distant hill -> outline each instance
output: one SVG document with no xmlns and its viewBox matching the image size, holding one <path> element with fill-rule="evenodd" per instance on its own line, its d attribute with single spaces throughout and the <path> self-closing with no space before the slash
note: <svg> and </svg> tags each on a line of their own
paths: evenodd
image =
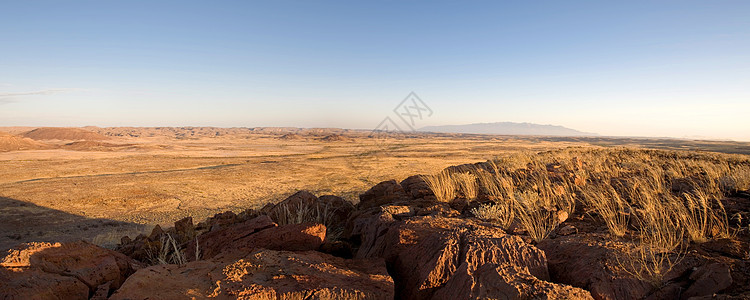
<svg viewBox="0 0 750 300">
<path fill-rule="evenodd" d="M 0 151 L 30 150 L 33 149 L 43 149 L 48 147 L 41 143 L 28 138 L 18 136 L 14 135 L 4 132 L 0 132 Z"/>
<path fill-rule="evenodd" d="M 556 125 L 544 125 L 529 123 L 500 122 L 494 123 L 480 123 L 460 125 L 429 126 L 418 129 L 419 131 L 430 132 L 453 133 L 487 134 L 502 135 L 528 135 L 551 136 L 594 136 L 599 135 L 594 133 L 588 133 Z"/>
<path fill-rule="evenodd" d="M 48 127 L 42 127 L 30 131 L 23 134 L 24 137 L 30 138 L 36 140 L 88 140 L 93 141 L 110 139 L 109 138 L 98 133 L 78 128 Z"/>
</svg>

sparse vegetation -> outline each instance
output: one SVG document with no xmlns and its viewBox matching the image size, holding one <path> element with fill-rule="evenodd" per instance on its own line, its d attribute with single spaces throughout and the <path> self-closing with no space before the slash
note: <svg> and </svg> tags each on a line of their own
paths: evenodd
<svg viewBox="0 0 750 300">
<path fill-rule="evenodd" d="M 508 229 L 514 219 L 514 213 L 511 205 L 505 205 L 501 203 L 491 203 L 487 204 L 484 204 L 471 210 L 472 215 L 480 219 L 487 221 L 498 223 L 503 229 Z"/>
<path fill-rule="evenodd" d="M 320 205 L 316 203 L 310 203 L 303 202 L 298 205 L 280 205 L 278 210 L 273 212 L 268 216 L 275 222 L 280 225 L 307 223 L 318 223 L 326 226 L 326 240 L 337 240 L 343 231 L 343 224 L 337 224 L 334 219 L 335 208 L 325 205 Z"/>
<path fill-rule="evenodd" d="M 170 234 L 166 233 L 161 235 L 161 238 L 154 248 L 147 249 L 147 254 L 149 258 L 149 262 L 153 265 L 160 264 L 174 264 L 183 265 L 187 263 L 187 260 L 183 251 L 178 245 L 174 238 Z M 200 254 L 197 246 L 196 248 L 197 254 Z"/>
</svg>

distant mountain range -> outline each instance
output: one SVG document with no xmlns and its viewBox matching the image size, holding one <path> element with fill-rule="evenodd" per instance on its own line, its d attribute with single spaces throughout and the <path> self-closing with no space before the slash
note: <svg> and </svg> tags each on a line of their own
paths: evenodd
<svg viewBox="0 0 750 300">
<path fill-rule="evenodd" d="M 507 135 L 528 135 L 551 136 L 596 136 L 599 134 L 583 132 L 561 126 L 553 125 L 544 125 L 529 123 L 500 122 L 494 123 L 480 123 L 461 125 L 428 126 L 418 129 L 418 131 L 429 132 L 454 133 L 484 134 Z"/>
</svg>

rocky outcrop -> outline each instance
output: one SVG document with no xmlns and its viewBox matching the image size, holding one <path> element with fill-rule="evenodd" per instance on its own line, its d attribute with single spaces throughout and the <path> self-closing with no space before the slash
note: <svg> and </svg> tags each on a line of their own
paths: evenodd
<svg viewBox="0 0 750 300">
<path fill-rule="evenodd" d="M 685 299 L 696 296 L 702 296 L 711 295 L 721 291 L 729 287 L 733 281 L 731 275 L 730 268 L 728 265 L 719 263 L 714 263 L 703 266 L 692 273 L 689 278 L 695 282 L 687 289 L 683 295 L 683 299 Z"/>
<path fill-rule="evenodd" d="M 433 299 L 453 299 L 457 300 L 468 299 L 587 299 L 593 299 L 589 292 L 575 287 L 547 282 L 529 274 L 528 270 L 505 264 L 485 264 L 477 269 L 460 268 L 455 276 L 443 287 L 434 294 Z"/>
<path fill-rule="evenodd" d="M 208 232 L 197 237 L 200 255 L 204 258 L 211 258 L 220 252 L 223 247 L 235 247 L 234 242 L 245 238 L 262 230 L 278 226 L 267 216 L 263 215 L 246 221 L 245 222 L 224 227 L 224 228 Z M 189 260 L 195 260 L 195 241 L 191 241 L 187 248 L 186 255 Z"/>
<path fill-rule="evenodd" d="M 248 221 L 201 235 L 196 238 L 198 245 L 198 251 L 195 250 L 196 241 L 191 241 L 186 248 L 186 255 L 188 260 L 195 260 L 195 253 L 199 253 L 201 259 L 211 258 L 223 251 L 262 248 L 274 250 L 287 250 L 294 251 L 317 250 L 322 244 L 325 239 L 326 227 L 320 224 L 309 223 L 278 226 L 267 216 L 263 215 Z"/>
<path fill-rule="evenodd" d="M 69 243 L 26 243 L 8 251 L 0 261 L 0 294 L 10 298 L 25 299 L 88 299 L 90 294 L 99 293 L 108 294 L 113 290 L 119 288 L 126 278 L 139 267 L 134 261 L 122 254 L 82 241 Z"/>
<path fill-rule="evenodd" d="M 169 239 L 173 239 L 177 245 L 183 245 L 195 239 L 198 234 L 196 227 L 193 223 L 192 217 L 187 217 L 175 222 L 173 227 L 164 230 L 157 224 L 148 236 L 141 234 L 133 239 L 127 236 L 122 237 L 121 242 L 115 250 L 139 261 L 145 262 L 149 262 L 153 259 L 152 254 L 161 252 L 164 247 L 168 247 Z"/>
<path fill-rule="evenodd" d="M 214 259 L 191 262 L 183 266 L 171 265 L 162 265 L 145 268 L 133 274 L 110 299 L 177 299 L 182 298 L 249 299 L 394 299 L 394 283 L 386 271 L 383 259 L 347 260 L 315 251 L 296 252 L 259 249 L 239 258 L 235 257 L 218 256 Z"/>
<path fill-rule="evenodd" d="M 554 281 L 586 289 L 597 299 L 640 299 L 646 297 L 652 291 L 652 286 L 646 282 L 638 280 L 617 270 L 618 262 L 617 254 L 621 256 L 628 247 L 603 236 L 577 234 L 577 235 L 562 236 L 555 239 L 543 240 L 536 246 L 545 251 L 549 265 L 549 269 Z"/>
<path fill-rule="evenodd" d="M 408 196 L 401 185 L 394 180 L 390 180 L 379 183 L 371 188 L 367 191 L 359 196 L 360 201 L 357 205 L 357 209 L 366 209 L 401 201 L 409 200 L 413 197 Z"/>
<path fill-rule="evenodd" d="M 363 241 L 355 257 L 362 258 L 381 257 L 385 259 L 396 283 L 396 293 L 403 299 L 466 299 L 480 298 L 490 292 L 495 298 L 523 298 L 530 295 L 537 297 L 563 295 L 590 298 L 587 291 L 546 282 L 549 278 L 547 263 L 544 252 L 524 242 L 521 238 L 507 234 L 497 226 L 464 219 L 458 219 L 435 216 L 415 216 L 414 208 L 403 206 L 384 206 L 379 212 L 360 216 L 351 222 L 355 227 L 351 233 Z M 527 289 L 527 285 L 534 285 L 536 289 Z"/>
<path fill-rule="evenodd" d="M 340 197 L 331 195 L 325 195 L 318 197 L 307 191 L 299 191 L 280 202 L 274 205 L 270 205 L 263 209 L 261 212 L 269 216 L 276 222 L 282 224 L 291 223 L 292 220 L 303 220 L 312 217 L 317 217 L 324 215 L 326 219 L 326 224 L 330 225 L 343 223 L 355 208 L 354 205 Z"/>
<path fill-rule="evenodd" d="M 430 198 L 434 200 L 434 194 L 425 181 L 421 175 L 413 175 L 403 180 L 400 184 L 407 195 L 414 199 L 424 198 L 425 199 Z"/>
<path fill-rule="evenodd" d="M 82 282 L 74 277 L 45 272 L 37 268 L 22 269 L 20 268 L 0 268 L 0 295 L 5 299 L 16 299 L 20 300 L 27 299 L 88 299 L 90 289 Z"/>
</svg>

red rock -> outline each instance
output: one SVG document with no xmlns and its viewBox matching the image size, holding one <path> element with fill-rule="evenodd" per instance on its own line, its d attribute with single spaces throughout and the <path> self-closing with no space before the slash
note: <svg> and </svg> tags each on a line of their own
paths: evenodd
<svg viewBox="0 0 750 300">
<path fill-rule="evenodd" d="M 88 299 L 90 289 L 82 282 L 74 277 L 50 273 L 45 272 L 37 268 L 12 268 L 0 267 L 0 297 L 6 299 Z"/>
<path fill-rule="evenodd" d="M 248 299 L 394 299 L 394 284 L 387 272 L 383 261 L 378 259 L 360 260 L 348 260 L 313 251 L 300 252 L 279 251 L 260 249 L 238 258 L 219 257 L 208 260 L 191 262 L 183 266 L 171 265 L 154 266 L 140 270 L 130 277 L 110 299 L 176 299 L 185 298 Z"/>
<path fill-rule="evenodd" d="M 180 244 L 190 241 L 194 239 L 196 235 L 195 228 L 193 222 L 192 217 L 186 217 L 182 219 L 175 222 L 174 225 L 175 236 L 172 237 Z"/>
<path fill-rule="evenodd" d="M 162 229 L 159 225 L 155 225 L 155 226 L 148 237 L 149 240 L 154 241 L 160 240 L 162 234 L 164 233 Z"/>
<path fill-rule="evenodd" d="M 483 299 L 593 299 L 590 293 L 582 289 L 560 284 L 553 283 L 541 280 L 529 274 L 526 269 L 521 269 L 516 266 L 504 264 L 485 264 L 471 271 L 465 263 L 444 287 L 440 289 L 434 294 L 433 299 L 452 299 L 456 300 Z"/>
<path fill-rule="evenodd" d="M 616 256 L 623 254 L 627 246 L 621 243 L 613 241 L 607 236 L 600 236 L 592 234 L 578 234 L 559 237 L 555 239 L 547 239 L 538 243 L 537 247 L 543 250 L 547 256 L 550 273 L 556 282 L 567 284 L 590 291 L 593 297 L 597 299 L 640 299 L 645 297 L 651 292 L 652 288 L 650 284 L 624 275 L 613 267 L 618 265 Z"/>
<path fill-rule="evenodd" d="M 367 210 L 361 210 L 354 213 L 348 222 L 344 232 L 343 236 L 351 240 L 359 241 L 360 246 L 355 256 L 362 257 L 371 257 L 376 256 L 376 253 L 382 253 L 385 246 L 385 241 L 379 238 L 385 234 L 392 224 L 403 217 L 415 216 L 415 209 L 408 206 L 399 206 L 391 205 L 371 208 Z"/>
<path fill-rule="evenodd" d="M 273 250 L 304 251 L 311 250 L 317 250 L 323 244 L 326 234 L 326 228 L 323 224 L 307 223 L 301 224 L 292 224 L 269 228 L 239 240 L 235 241 L 237 249 L 246 249 L 263 248 Z"/>
<path fill-rule="evenodd" d="M 418 209 L 416 215 L 421 216 L 437 216 L 453 218 L 460 216 L 460 212 L 454 209 L 449 205 L 445 203 L 436 203 L 436 204 L 420 209 Z"/>
<path fill-rule="evenodd" d="M 243 221 L 248 219 L 240 220 L 240 217 L 232 211 L 225 211 L 227 212 L 218 213 L 202 222 L 196 225 L 196 231 L 202 233 L 204 232 L 217 230 Z"/>
<path fill-rule="evenodd" d="M 434 194 L 425 181 L 421 175 L 413 175 L 403 180 L 400 184 L 407 195 L 414 199 L 425 198 L 432 197 L 434 200 Z"/>
<path fill-rule="evenodd" d="M 365 209 L 379 206 L 400 201 L 407 201 L 412 199 L 406 193 L 400 184 L 393 180 L 389 180 L 377 184 L 364 193 L 359 196 L 360 201 L 357 205 L 358 210 Z"/>
<path fill-rule="evenodd" d="M 565 236 L 577 233 L 578 231 L 579 230 L 575 227 L 571 225 L 566 225 L 566 226 L 559 228 L 556 230 L 556 234 L 561 236 Z"/>
<path fill-rule="evenodd" d="M 488 278 L 503 278 L 511 281 L 502 281 L 505 286 L 516 284 L 520 290 L 525 282 L 534 282 L 539 285 L 549 279 L 544 252 L 524 242 L 521 238 L 507 234 L 500 228 L 466 219 L 460 219 L 437 217 L 414 217 L 404 220 L 390 219 L 397 215 L 382 210 L 380 214 L 367 217 L 373 225 L 361 227 L 359 236 L 363 242 L 356 256 L 360 258 L 377 257 L 385 258 L 394 279 L 397 283 L 396 292 L 402 299 L 452 299 L 456 290 L 466 291 L 468 295 L 473 295 L 468 291 L 476 291 L 481 294 L 484 287 L 500 284 L 485 282 L 479 276 L 484 273 Z M 488 269 L 483 273 L 476 271 L 488 265 L 509 267 L 521 270 L 512 274 L 489 274 L 495 272 Z M 574 291 L 571 295 L 582 295 L 585 299 L 586 291 L 545 283 L 549 288 L 549 295 L 567 290 Z M 518 294 L 517 289 L 507 288 L 506 293 L 496 294 L 501 298 Z M 385 206 L 380 209 L 389 208 L 393 210 L 399 207 Z M 538 293 L 543 294 L 541 284 Z"/>
<path fill-rule="evenodd" d="M 685 292 L 682 297 L 685 299 L 696 296 L 712 295 L 712 294 L 717 293 L 729 287 L 733 282 L 729 266 L 721 263 L 713 263 L 701 267 L 690 275 L 690 279 L 695 281 Z"/>
<path fill-rule="evenodd" d="M 5 277 L 10 276 L 12 280 L 7 280 L 0 289 L 5 293 L 6 289 L 15 291 L 9 294 L 26 295 L 19 298 L 47 298 L 48 292 L 53 291 L 52 295 L 56 294 L 70 296 L 65 298 L 79 298 L 79 294 L 86 294 L 83 298 L 87 299 L 89 294 L 95 292 L 100 286 L 107 284 L 107 291 L 118 288 L 130 274 L 134 272 L 139 266 L 129 258 L 122 254 L 83 241 L 68 243 L 33 243 L 23 244 L 7 252 L 1 260 L 0 267 Z M 81 293 L 81 286 L 85 287 L 85 293 Z"/>
<path fill-rule="evenodd" d="M 246 222 L 202 235 L 197 238 L 199 245 L 200 254 L 203 259 L 213 257 L 223 251 L 242 249 L 264 248 L 274 250 L 286 250 L 295 251 L 316 250 L 323 244 L 326 234 L 326 227 L 320 224 L 308 223 L 277 226 L 267 216 L 263 215 Z M 195 260 L 195 241 L 189 243 L 185 253 L 188 260 Z"/>
<path fill-rule="evenodd" d="M 269 217 L 265 215 L 260 216 L 241 223 L 237 224 L 214 231 L 205 233 L 197 237 L 201 258 L 210 258 L 221 252 L 222 249 L 228 245 L 233 245 L 235 241 L 239 240 L 262 230 L 277 226 Z M 195 241 L 191 241 L 186 248 L 185 254 L 188 260 L 195 260 Z"/>
<path fill-rule="evenodd" d="M 734 239 L 714 239 L 701 244 L 701 248 L 708 251 L 716 252 L 732 257 L 746 260 L 750 259 L 750 243 Z"/>
</svg>

